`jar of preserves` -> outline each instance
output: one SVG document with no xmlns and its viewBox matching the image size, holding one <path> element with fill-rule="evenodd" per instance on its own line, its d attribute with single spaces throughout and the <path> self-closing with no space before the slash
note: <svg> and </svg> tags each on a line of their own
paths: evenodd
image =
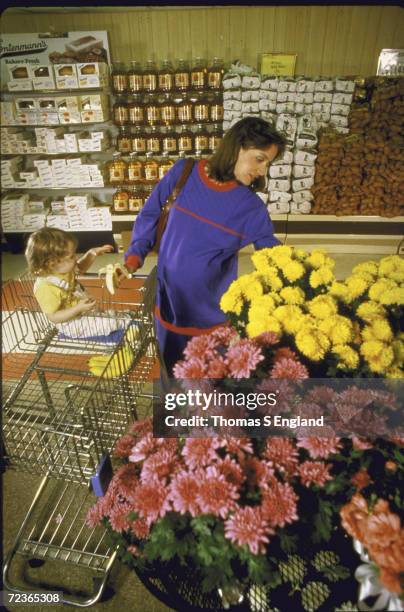
<svg viewBox="0 0 404 612">
<path fill-rule="evenodd" d="M 117 191 L 113 194 L 112 201 L 112 212 L 115 214 L 120 214 L 127 213 L 129 209 L 128 204 L 129 198 L 129 194 L 128 190 L 120 186 Z"/>
<path fill-rule="evenodd" d="M 209 97 L 209 119 L 214 122 L 222 122 L 224 117 L 223 98 L 220 93 L 215 93 L 213 96 Z"/>
<path fill-rule="evenodd" d="M 146 155 L 146 159 L 144 167 L 145 180 L 150 183 L 154 183 L 158 181 L 159 175 L 159 163 L 154 157 L 152 152 L 148 152 Z M 148 184 L 145 187 L 145 191 L 147 191 Z M 150 192 L 151 194 L 151 189 Z"/>
<path fill-rule="evenodd" d="M 196 129 L 194 140 L 194 147 L 196 151 L 203 153 L 209 152 L 209 134 L 203 125 L 199 124 Z"/>
<path fill-rule="evenodd" d="M 171 92 L 174 88 L 174 70 L 170 60 L 166 59 L 162 61 L 162 66 L 158 73 L 158 87 L 160 91 L 165 92 Z"/>
<path fill-rule="evenodd" d="M 193 66 L 191 70 L 191 87 L 198 90 L 203 90 L 206 85 L 206 76 L 207 70 L 205 61 L 201 57 L 197 57 Z"/>
<path fill-rule="evenodd" d="M 178 150 L 177 135 L 173 129 L 169 128 L 162 128 L 162 149 L 169 154 L 176 154 Z"/>
<path fill-rule="evenodd" d="M 207 80 L 208 88 L 211 89 L 217 90 L 221 88 L 224 71 L 223 59 L 214 56 L 212 64 L 207 70 Z"/>
<path fill-rule="evenodd" d="M 129 158 L 127 169 L 127 174 L 128 178 L 127 182 L 130 184 L 134 184 L 139 182 L 143 180 L 144 176 L 144 165 L 137 153 L 131 152 Z"/>
<path fill-rule="evenodd" d="M 177 101 L 177 109 L 176 107 L 178 121 L 180 124 L 184 124 L 191 123 L 193 119 L 193 107 L 192 102 L 188 95 L 189 94 L 184 93 Z"/>
<path fill-rule="evenodd" d="M 181 91 L 189 90 L 190 84 L 190 71 L 188 63 L 186 60 L 182 58 L 178 60 L 178 64 L 174 74 L 174 80 L 175 88 Z"/>
<path fill-rule="evenodd" d="M 118 135 L 116 141 L 116 147 L 119 152 L 123 154 L 131 153 L 132 148 L 131 135 L 128 128 L 124 127 L 120 127 Z"/>
<path fill-rule="evenodd" d="M 127 105 L 123 98 L 118 98 L 115 102 L 113 106 L 113 120 L 116 125 L 121 126 L 127 124 L 129 120 L 129 110 Z"/>
<path fill-rule="evenodd" d="M 129 212 L 138 214 L 142 208 L 144 204 L 145 198 L 144 189 L 142 183 L 137 183 L 139 184 L 134 185 L 129 193 L 128 206 Z"/>
<path fill-rule="evenodd" d="M 199 93 L 193 105 L 193 113 L 195 120 L 200 123 L 209 121 L 209 104 L 208 99 L 206 95 L 202 93 Z"/>
<path fill-rule="evenodd" d="M 125 161 L 121 158 L 121 153 L 116 151 L 113 155 L 113 159 L 107 165 L 107 179 L 109 184 L 113 185 L 122 184 L 126 182 L 127 174 L 127 165 Z"/>
<path fill-rule="evenodd" d="M 175 105 L 174 101 L 169 94 L 165 94 L 159 99 L 160 105 L 160 110 L 161 122 L 165 125 L 174 125 L 176 120 L 176 112 Z"/>
<path fill-rule="evenodd" d="M 158 78 L 156 65 L 153 60 L 148 60 L 145 67 L 143 74 L 143 88 L 145 92 L 151 93 L 156 92 L 158 88 Z"/>
<path fill-rule="evenodd" d="M 146 112 L 146 119 L 149 125 L 153 126 L 155 125 L 159 125 L 161 121 L 160 110 L 158 99 L 156 95 L 147 95 L 144 101 Z"/>
<path fill-rule="evenodd" d="M 173 167 L 174 163 L 173 158 L 172 160 L 169 156 L 169 152 L 167 151 L 163 151 L 162 157 L 159 164 L 159 180 L 161 180 L 166 173 Z"/>
<path fill-rule="evenodd" d="M 141 125 L 145 123 L 145 109 L 141 95 L 135 95 L 129 99 L 128 104 L 128 109 L 129 123 L 132 125 Z"/>
<path fill-rule="evenodd" d="M 133 152 L 140 154 L 146 154 L 146 134 L 144 128 L 138 126 L 131 129 L 131 148 Z"/>
<path fill-rule="evenodd" d="M 152 126 L 146 135 L 146 151 L 158 154 L 161 150 L 161 138 L 160 134 L 155 126 Z"/>
<path fill-rule="evenodd" d="M 209 148 L 212 153 L 216 150 L 221 141 L 223 137 L 223 131 L 221 128 L 220 124 L 215 124 L 212 131 L 210 132 L 209 137 Z"/>
<path fill-rule="evenodd" d="M 125 65 L 124 63 L 119 62 L 117 63 L 113 63 L 112 68 L 111 75 L 112 91 L 117 94 L 121 94 L 126 92 L 128 88 L 128 77 Z"/>
<path fill-rule="evenodd" d="M 128 73 L 128 92 L 135 94 L 139 93 L 143 91 L 143 73 L 140 61 L 132 61 L 130 69 Z"/>
<path fill-rule="evenodd" d="M 193 133 L 188 127 L 184 125 L 181 129 L 178 135 L 178 150 L 180 155 L 188 155 L 192 154 L 193 150 Z"/>
</svg>

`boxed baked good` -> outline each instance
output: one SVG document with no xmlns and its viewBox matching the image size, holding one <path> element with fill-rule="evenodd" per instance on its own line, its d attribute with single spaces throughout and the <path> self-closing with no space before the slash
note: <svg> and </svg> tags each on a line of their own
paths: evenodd
<svg viewBox="0 0 404 612">
<path fill-rule="evenodd" d="M 88 62 L 86 63 L 81 63 L 77 64 L 77 70 L 78 84 L 80 88 L 103 87 L 108 85 L 109 77 L 107 64 L 100 62 Z"/>
<path fill-rule="evenodd" d="M 96 48 L 103 49 L 103 41 L 94 37 L 93 35 L 88 35 L 70 42 L 65 45 L 67 50 L 71 51 L 75 53 L 83 53 L 92 49 Z"/>
<path fill-rule="evenodd" d="M 55 80 L 57 89 L 73 89 L 78 88 L 78 83 L 76 65 L 74 64 L 54 64 Z"/>
<path fill-rule="evenodd" d="M 55 80 L 52 65 L 37 65 L 35 66 L 30 66 L 30 73 L 34 90 L 55 89 Z"/>
<path fill-rule="evenodd" d="M 9 80 L 7 86 L 9 91 L 29 91 L 33 89 L 31 77 L 30 79 L 29 66 L 26 64 L 15 64 L 11 65 L 8 65 L 8 70 Z"/>
</svg>

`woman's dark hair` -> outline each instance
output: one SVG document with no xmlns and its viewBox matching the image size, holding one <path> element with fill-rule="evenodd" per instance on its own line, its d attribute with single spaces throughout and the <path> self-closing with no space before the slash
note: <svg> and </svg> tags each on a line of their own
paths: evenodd
<svg viewBox="0 0 404 612">
<path fill-rule="evenodd" d="M 286 141 L 283 135 L 279 133 L 276 129 L 263 119 L 256 117 L 245 117 L 233 125 L 225 134 L 216 151 L 209 159 L 209 173 L 210 177 L 221 182 L 234 180 L 234 170 L 238 157 L 240 149 L 254 148 L 265 149 L 273 144 L 277 146 L 278 150 L 277 157 L 281 155 L 285 149 Z M 249 186 L 254 190 L 258 190 L 263 188 L 265 183 L 264 177 L 260 177 Z"/>
</svg>

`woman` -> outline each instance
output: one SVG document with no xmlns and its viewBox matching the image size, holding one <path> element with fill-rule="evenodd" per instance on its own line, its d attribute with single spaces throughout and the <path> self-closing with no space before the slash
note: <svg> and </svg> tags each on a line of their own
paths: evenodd
<svg viewBox="0 0 404 612">
<path fill-rule="evenodd" d="M 169 375 L 175 363 L 182 357 L 183 349 L 191 336 L 208 333 L 225 322 L 226 318 L 219 306 L 221 296 L 237 276 L 237 255 L 239 250 L 252 242 L 256 249 L 274 246 L 280 242 L 274 237 L 272 224 L 265 205 L 254 191 L 263 187 L 269 164 L 284 151 L 285 139 L 261 118 L 248 117 L 239 121 L 226 133 L 217 150 L 210 159 L 196 162 L 170 213 L 166 229 L 161 242 L 158 261 L 158 284 L 155 316 L 158 341 Z M 179 160 L 157 185 L 135 222 L 130 246 L 125 254 L 125 265 L 132 273 L 141 266 L 146 255 L 153 247 L 156 236 L 156 228 L 161 208 L 173 190 L 183 170 L 185 160 Z"/>
</svg>

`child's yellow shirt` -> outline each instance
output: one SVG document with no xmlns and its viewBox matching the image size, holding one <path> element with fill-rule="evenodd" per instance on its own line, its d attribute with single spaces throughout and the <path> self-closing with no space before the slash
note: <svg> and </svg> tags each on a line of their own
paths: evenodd
<svg viewBox="0 0 404 612">
<path fill-rule="evenodd" d="M 36 280 L 34 286 L 33 291 L 42 311 L 46 314 L 52 314 L 60 310 L 74 306 L 86 295 L 77 282 L 75 276 L 74 271 L 66 274 L 53 274 L 47 277 L 41 277 Z"/>
</svg>

